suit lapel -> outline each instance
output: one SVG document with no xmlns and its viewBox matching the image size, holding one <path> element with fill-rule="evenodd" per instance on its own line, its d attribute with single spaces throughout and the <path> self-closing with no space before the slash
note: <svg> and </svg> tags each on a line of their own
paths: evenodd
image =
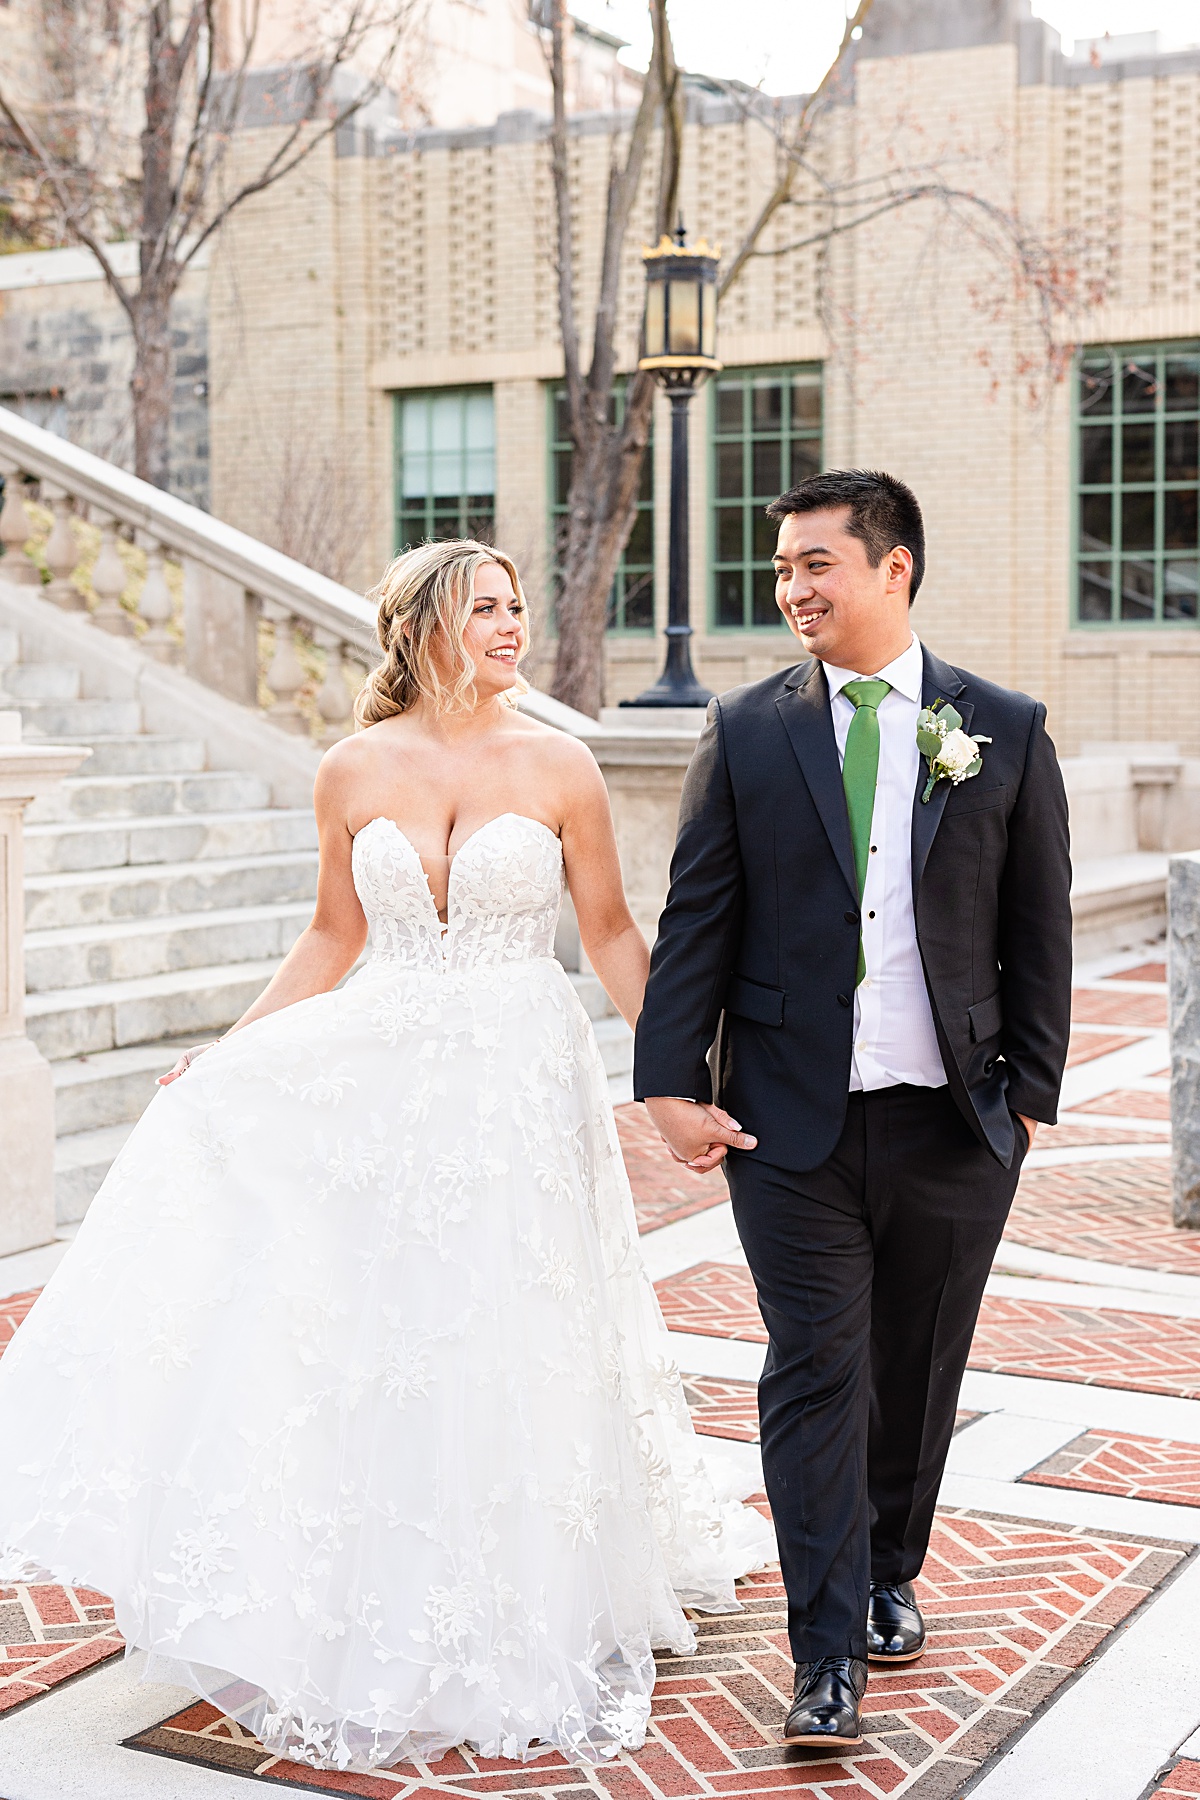
<svg viewBox="0 0 1200 1800">
<path fill-rule="evenodd" d="M 855 904 L 859 898 L 848 816 L 827 685 L 819 662 L 815 658 L 807 665 L 802 665 L 787 679 L 786 691 L 776 702 L 779 714 L 813 800 Z"/>
<path fill-rule="evenodd" d="M 913 807 L 911 850 L 913 898 L 915 902 L 927 859 L 941 821 L 952 784 L 948 780 L 938 781 L 927 804 L 921 799 L 928 777 L 928 766 L 921 757 Z M 962 717 L 962 728 L 969 732 L 973 714 L 973 703 L 960 699 L 965 686 L 952 668 L 923 647 L 922 706 L 930 706 L 939 698 L 950 701 Z"/>
</svg>

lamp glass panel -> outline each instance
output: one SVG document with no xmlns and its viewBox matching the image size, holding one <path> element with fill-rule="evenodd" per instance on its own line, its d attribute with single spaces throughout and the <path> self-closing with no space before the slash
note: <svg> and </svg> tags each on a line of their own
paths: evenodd
<svg viewBox="0 0 1200 1800">
<path fill-rule="evenodd" d="M 701 317 L 702 324 L 701 337 L 701 350 L 703 355 L 710 358 L 716 358 L 716 289 L 714 284 L 704 283 L 700 289 Z"/>
<path fill-rule="evenodd" d="M 669 294 L 668 310 L 669 316 L 669 354 L 676 356 L 698 355 L 700 351 L 699 284 L 694 280 L 668 282 Z"/>
<path fill-rule="evenodd" d="M 647 283 L 645 315 L 645 353 L 647 357 L 657 357 L 667 353 L 665 337 L 665 282 L 651 278 Z"/>
</svg>

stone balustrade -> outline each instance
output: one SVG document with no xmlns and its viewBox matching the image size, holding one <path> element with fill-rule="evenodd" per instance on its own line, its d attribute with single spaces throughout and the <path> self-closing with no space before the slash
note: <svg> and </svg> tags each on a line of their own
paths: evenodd
<svg viewBox="0 0 1200 1800">
<path fill-rule="evenodd" d="M 262 710 L 275 726 L 324 746 L 350 732 L 354 696 L 375 656 L 373 611 L 360 596 L 211 516 L 0 408 L 0 474 L 5 480 L 0 522 L 3 577 L 65 611 L 89 612 L 92 624 L 118 637 L 134 638 L 145 653 L 184 672 L 225 697 Z M 122 555 L 122 544 L 132 546 L 138 556 Z"/>
</svg>

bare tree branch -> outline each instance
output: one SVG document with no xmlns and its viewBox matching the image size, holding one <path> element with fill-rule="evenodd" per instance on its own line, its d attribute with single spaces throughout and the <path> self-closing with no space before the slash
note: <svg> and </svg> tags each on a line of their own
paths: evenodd
<svg viewBox="0 0 1200 1800">
<path fill-rule="evenodd" d="M 838 52 L 815 91 L 807 99 L 797 118 L 790 137 L 781 141 L 782 163 L 775 186 L 764 202 L 735 254 L 721 275 L 718 287 L 718 300 L 726 294 L 738 278 L 766 228 L 782 205 L 790 199 L 799 169 L 799 161 L 811 137 L 814 126 L 839 78 L 852 45 L 861 34 L 862 25 L 875 0 L 859 0 L 856 9 L 847 20 Z"/>
</svg>

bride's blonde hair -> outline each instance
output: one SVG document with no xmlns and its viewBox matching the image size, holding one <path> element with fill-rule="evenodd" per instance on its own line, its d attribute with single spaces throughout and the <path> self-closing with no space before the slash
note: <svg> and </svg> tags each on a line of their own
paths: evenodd
<svg viewBox="0 0 1200 1800">
<path fill-rule="evenodd" d="M 422 697 L 438 712 L 462 712 L 474 705 L 474 666 L 465 648 L 464 633 L 474 609 L 474 578 L 481 567 L 494 562 L 507 572 L 518 600 L 526 606 L 515 563 L 503 552 L 473 539 L 427 542 L 394 558 L 377 587 L 365 597 L 378 603 L 376 630 L 384 658 L 370 673 L 354 705 L 356 724 L 365 727 L 408 710 Z M 514 706 L 528 685 L 520 678 L 502 698 Z M 438 645 L 449 651 L 450 677 L 438 668 L 435 650 Z M 529 646 L 526 633 L 520 654 Z"/>
</svg>

